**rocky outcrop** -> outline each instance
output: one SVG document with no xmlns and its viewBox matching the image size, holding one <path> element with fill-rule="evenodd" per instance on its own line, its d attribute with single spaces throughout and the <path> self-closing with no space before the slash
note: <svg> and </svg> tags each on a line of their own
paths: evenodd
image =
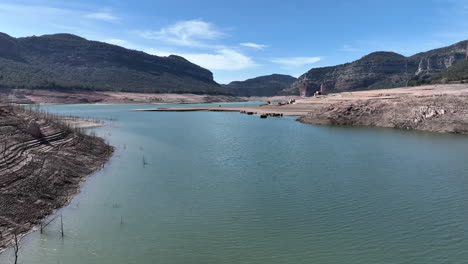
<svg viewBox="0 0 468 264">
<path fill-rule="evenodd" d="M 468 41 L 464 41 L 450 46 L 421 53 L 417 54 L 413 56 L 409 57 L 410 64 L 414 67 L 415 64 L 417 67 L 413 77 L 413 79 L 428 78 L 447 69 L 458 62 L 466 58 Z"/>
<path fill-rule="evenodd" d="M 427 79 L 447 69 L 466 58 L 467 48 L 468 41 L 463 41 L 451 46 L 422 53 L 409 57 L 405 57 L 399 54 L 391 52 L 378 52 L 372 53 L 354 62 L 331 67 L 315 68 L 299 77 L 285 92 L 294 93 L 298 93 L 302 96 L 312 96 L 316 91 L 329 92 L 337 92 L 370 89 L 378 89 L 391 88 L 405 86 L 412 81 L 422 79 Z"/>
<path fill-rule="evenodd" d="M 330 67 L 312 69 L 307 73 L 303 75 L 292 85 L 291 89 L 298 90 L 301 96 L 312 96 L 316 91 L 320 91 L 324 93 L 331 92 L 336 92 L 354 90 L 358 88 L 371 89 L 377 89 L 385 87 L 397 87 L 402 85 L 405 81 L 406 58 L 400 54 L 389 52 L 376 52 L 366 56 L 359 60 L 351 63 Z"/>
<path fill-rule="evenodd" d="M 468 98 L 464 96 L 458 96 L 443 95 L 439 96 L 415 97 L 417 96 L 404 96 L 397 99 L 382 99 L 342 102 L 329 105 L 311 112 L 306 115 L 299 118 L 298 120 L 305 123 L 327 125 L 366 126 L 371 126 L 412 130 L 420 130 L 436 132 L 468 134 L 468 111 L 465 106 L 467 105 Z"/>
<path fill-rule="evenodd" d="M 463 83 L 467 83 L 468 81 L 468 58 L 466 59 L 456 63 L 446 70 L 440 73 L 429 79 L 430 83 L 443 83 L 448 82 L 459 81 Z"/>
</svg>

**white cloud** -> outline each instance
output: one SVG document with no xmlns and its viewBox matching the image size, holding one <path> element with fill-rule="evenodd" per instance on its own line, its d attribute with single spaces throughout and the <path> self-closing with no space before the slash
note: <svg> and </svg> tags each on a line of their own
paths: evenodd
<svg viewBox="0 0 468 264">
<path fill-rule="evenodd" d="M 119 20 L 119 18 L 107 12 L 95 12 L 97 13 L 92 13 L 85 15 L 86 18 L 98 20 L 109 22 L 118 22 Z"/>
<path fill-rule="evenodd" d="M 287 58 L 278 58 L 271 60 L 271 62 L 282 65 L 288 67 L 299 67 L 319 62 L 322 59 L 319 57 L 291 57 Z"/>
<path fill-rule="evenodd" d="M 207 46 L 204 41 L 217 39 L 225 35 L 224 33 L 218 30 L 216 26 L 210 23 L 199 20 L 188 20 L 186 21 L 180 21 L 173 25 L 163 28 L 158 31 L 148 31 L 140 32 L 140 36 L 147 39 L 151 39 L 162 40 L 174 44 L 182 46 L 202 47 Z"/>
<path fill-rule="evenodd" d="M 177 55 L 182 56 L 180 53 L 168 51 L 161 49 L 152 48 L 148 48 L 143 51 L 149 54 L 159 56 L 166 57 L 170 55 Z"/>
<path fill-rule="evenodd" d="M 256 49 L 263 49 L 269 46 L 262 44 L 251 43 L 249 42 L 247 43 L 240 43 L 241 46 L 248 47 Z"/>
<path fill-rule="evenodd" d="M 249 57 L 234 50 L 228 49 L 223 49 L 218 51 L 214 54 L 186 54 L 185 57 L 189 60 L 197 64 L 212 70 L 241 70 L 251 68 L 258 65 Z"/>
<path fill-rule="evenodd" d="M 3 31 L 6 33 L 16 37 L 21 37 L 35 35 L 51 34 L 65 31 L 71 33 L 78 34 L 84 32 L 83 27 L 77 26 L 83 14 L 78 11 L 69 9 L 41 5 L 10 3 L 0 3 L 0 25 L 4 25 Z"/>
<path fill-rule="evenodd" d="M 104 40 L 102 41 L 110 44 L 126 47 L 124 46 L 126 46 L 130 43 L 129 42 L 125 40 L 119 39 L 106 39 L 108 40 Z"/>
<path fill-rule="evenodd" d="M 120 45 L 122 46 L 128 44 L 128 41 L 121 39 L 108 39 L 103 41 L 105 42 L 116 45 Z"/>
<path fill-rule="evenodd" d="M 182 47 L 188 47 L 190 51 L 185 50 L 174 52 L 168 52 L 163 49 L 154 49 L 156 48 L 144 49 L 147 53 L 159 56 L 168 56 L 172 54 L 178 55 L 183 57 L 195 64 L 213 71 L 238 71 L 253 68 L 259 66 L 252 58 L 233 48 L 215 42 L 226 35 L 216 25 L 200 20 L 188 20 L 181 21 L 156 31 L 151 31 L 139 32 L 140 36 L 147 39 L 159 40 Z M 253 43 L 242 43 L 254 48 L 262 48 L 267 46 Z M 205 51 L 192 51 L 202 49 Z"/>
<path fill-rule="evenodd" d="M 154 55 L 161 56 L 167 56 L 171 54 L 175 54 L 183 57 L 192 62 L 202 67 L 206 68 L 210 70 L 242 70 L 252 68 L 258 66 L 253 59 L 237 51 L 227 48 L 217 50 L 212 53 L 182 53 L 162 51 L 157 50 L 153 49 L 148 49 L 147 52 Z"/>
</svg>

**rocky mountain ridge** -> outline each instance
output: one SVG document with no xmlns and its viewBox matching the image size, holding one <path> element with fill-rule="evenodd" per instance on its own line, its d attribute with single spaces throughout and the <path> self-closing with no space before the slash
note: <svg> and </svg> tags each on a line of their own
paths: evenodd
<svg viewBox="0 0 468 264">
<path fill-rule="evenodd" d="M 444 71 L 468 57 L 468 41 L 463 41 L 447 47 L 416 54 L 410 57 L 406 57 L 402 55 L 392 52 L 374 52 L 356 61 L 336 66 L 317 68 L 312 69 L 298 78 L 291 86 L 281 92 L 283 93 L 298 94 L 302 96 L 312 96 L 315 92 L 320 91 L 324 93 L 372 89 L 380 89 L 406 86 L 415 81 L 428 79 Z"/>
<path fill-rule="evenodd" d="M 0 33 L 0 87 L 9 88 L 79 90 L 98 90 L 136 92 L 175 93 L 222 94 L 221 86 L 214 81 L 212 72 L 192 63 L 181 57 L 173 55 L 166 57 L 161 57 L 97 41 L 90 41 L 78 36 L 67 34 L 58 34 L 20 38 L 14 38 L 4 33 Z"/>
</svg>

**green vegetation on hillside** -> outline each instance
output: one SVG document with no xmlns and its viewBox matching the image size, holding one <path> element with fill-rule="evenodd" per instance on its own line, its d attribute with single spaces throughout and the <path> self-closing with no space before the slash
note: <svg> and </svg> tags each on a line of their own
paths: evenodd
<svg viewBox="0 0 468 264">
<path fill-rule="evenodd" d="M 468 82 L 468 59 L 463 60 L 459 62 L 448 68 L 444 71 L 438 74 L 433 77 L 428 79 L 416 80 L 412 80 L 410 83 L 411 86 L 425 85 L 430 84 L 443 84 L 457 82 L 464 83 Z"/>
<path fill-rule="evenodd" d="M 138 92 L 171 93 L 225 94 L 220 85 L 213 81 L 213 76 L 211 72 L 186 60 L 180 56 L 159 57 L 109 44 L 95 41 L 89 41 L 80 37 L 68 34 L 47 35 L 39 37 L 13 38 L 5 34 L 0 34 L 0 88 L 50 89 L 67 90 L 77 89 L 82 90 L 96 90 Z"/>
<path fill-rule="evenodd" d="M 290 86 L 297 78 L 287 75 L 275 74 L 265 76 L 249 79 L 245 81 L 238 81 L 232 82 L 224 86 L 227 92 L 232 93 L 239 96 L 273 96 L 277 95 L 280 91 Z"/>
<path fill-rule="evenodd" d="M 463 82 L 468 81 L 468 59 L 459 62 L 449 68 L 445 71 L 435 76 L 430 80 L 434 82 L 436 81 L 447 82 L 459 81 Z"/>
</svg>

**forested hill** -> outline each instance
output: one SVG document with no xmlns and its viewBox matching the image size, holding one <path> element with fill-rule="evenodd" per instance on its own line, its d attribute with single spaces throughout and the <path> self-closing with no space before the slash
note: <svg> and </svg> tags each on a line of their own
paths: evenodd
<svg viewBox="0 0 468 264">
<path fill-rule="evenodd" d="M 5 88 L 46 89 L 71 90 L 98 90 L 136 92 L 175 93 L 218 94 L 226 93 L 214 80 L 212 72 L 192 63 L 181 57 L 172 55 L 168 57 L 161 57 L 97 41 L 90 41 L 75 35 L 67 34 L 59 34 L 19 38 L 15 38 L 0 32 L 0 87 Z"/>
<path fill-rule="evenodd" d="M 273 75 L 262 76 L 250 79 L 243 81 L 235 81 L 223 86 L 230 93 L 241 96 L 273 96 L 278 95 L 279 92 L 288 87 L 297 79 L 293 76 L 278 74 L 271 74 Z"/>
</svg>

